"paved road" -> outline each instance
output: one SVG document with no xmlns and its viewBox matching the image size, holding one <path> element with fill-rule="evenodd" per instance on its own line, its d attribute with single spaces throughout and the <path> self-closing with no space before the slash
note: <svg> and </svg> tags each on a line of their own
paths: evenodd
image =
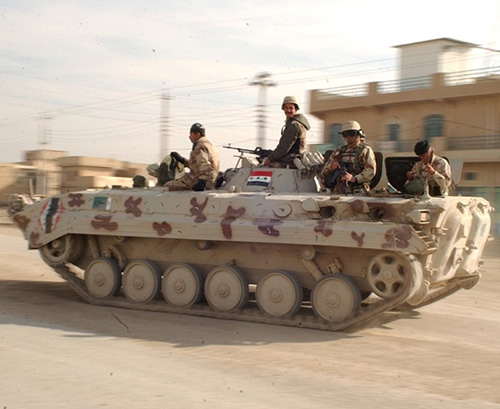
<svg viewBox="0 0 500 409">
<path fill-rule="evenodd" d="M 474 289 L 460 292 L 442 301 L 413 312 L 387 314 L 373 323 L 355 331 L 335 333 L 186 316 L 91 306 L 84 303 L 40 259 L 36 251 L 28 251 L 20 233 L 11 226 L 2 225 L 0 232 L 0 408 L 15 409 L 74 408 L 274 408 L 344 408 L 348 409 L 369 408 L 500 408 L 500 259 L 495 257 L 499 246 L 488 245 L 483 277 Z"/>
</svg>

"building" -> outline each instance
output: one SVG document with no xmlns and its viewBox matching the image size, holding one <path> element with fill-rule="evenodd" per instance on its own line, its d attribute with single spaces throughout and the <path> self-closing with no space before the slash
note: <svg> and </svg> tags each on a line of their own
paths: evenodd
<svg viewBox="0 0 500 409">
<path fill-rule="evenodd" d="M 81 156 L 66 156 L 66 152 L 51 150 L 26 151 L 26 160 L 19 163 L 8 163 L 0 164 L 0 205 L 6 205 L 11 194 L 28 194 L 41 197 L 56 195 L 60 193 L 90 189 L 101 189 L 115 185 L 131 187 L 133 177 L 139 174 L 148 177 L 146 169 L 148 164 L 133 163 L 113 159 Z"/>
<path fill-rule="evenodd" d="M 115 159 L 79 156 L 66 156 L 58 159 L 57 163 L 61 170 L 61 184 L 59 189 L 61 193 L 90 189 L 101 189 L 115 185 L 119 185 L 128 187 L 132 187 L 132 178 L 139 174 L 143 175 L 147 177 L 146 164 L 136 164 Z"/>
<path fill-rule="evenodd" d="M 339 133 L 343 121 L 354 119 L 358 121 L 367 135 L 367 141 L 374 149 L 385 155 L 398 152 L 413 155 L 413 146 L 419 140 L 428 139 L 441 156 L 446 156 L 452 163 L 463 163 L 461 177 L 456 190 L 458 194 L 486 197 L 496 209 L 500 209 L 500 66 L 472 68 L 478 60 L 470 57 L 478 50 L 475 45 L 451 39 L 444 38 L 397 46 L 401 54 L 400 80 L 376 82 L 348 87 L 312 90 L 310 94 L 311 114 L 324 121 L 324 145 L 315 147 L 319 150 L 331 149 L 344 143 Z M 493 215 L 494 233 L 500 233 L 500 219 L 498 212 Z"/>
</svg>

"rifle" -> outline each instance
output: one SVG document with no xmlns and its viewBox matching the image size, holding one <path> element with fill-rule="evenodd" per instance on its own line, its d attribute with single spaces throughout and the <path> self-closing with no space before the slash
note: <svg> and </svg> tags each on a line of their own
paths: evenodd
<svg viewBox="0 0 500 409">
<path fill-rule="evenodd" d="M 332 189 L 334 188 L 338 181 L 341 176 L 346 174 L 347 172 L 347 168 L 345 163 L 341 161 L 339 164 L 340 168 L 336 169 L 336 170 L 325 175 L 324 182 L 325 187 Z M 345 182 L 343 186 L 344 193 L 346 193 L 348 188 L 348 182 Z"/>
</svg>

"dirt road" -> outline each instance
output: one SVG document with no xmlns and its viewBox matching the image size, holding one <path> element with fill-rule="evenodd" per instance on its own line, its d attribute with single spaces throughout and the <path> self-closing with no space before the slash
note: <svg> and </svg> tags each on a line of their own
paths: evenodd
<svg viewBox="0 0 500 409">
<path fill-rule="evenodd" d="M 442 301 L 413 312 L 387 314 L 375 322 L 354 331 L 335 333 L 151 312 L 134 311 L 87 305 L 41 261 L 36 251 L 28 251 L 20 233 L 13 226 L 0 225 L 0 408 L 14 409 L 73 408 L 280 408 L 427 408 L 500 408 L 500 258 L 496 258 L 498 244 L 488 244 L 483 276 L 478 285 L 470 291 L 462 291 Z"/>
</svg>

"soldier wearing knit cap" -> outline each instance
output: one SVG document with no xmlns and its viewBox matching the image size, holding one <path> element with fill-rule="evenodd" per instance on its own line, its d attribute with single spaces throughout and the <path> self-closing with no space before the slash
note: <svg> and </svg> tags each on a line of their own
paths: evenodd
<svg viewBox="0 0 500 409">
<path fill-rule="evenodd" d="M 419 178 L 427 182 L 429 186 L 429 193 L 433 196 L 444 196 L 448 195 L 452 182 L 450 165 L 447 160 L 435 154 L 434 149 L 426 139 L 415 143 L 414 151 L 420 160 L 413 167 L 411 171 L 407 172 L 407 178 L 409 182 Z"/>
</svg>

